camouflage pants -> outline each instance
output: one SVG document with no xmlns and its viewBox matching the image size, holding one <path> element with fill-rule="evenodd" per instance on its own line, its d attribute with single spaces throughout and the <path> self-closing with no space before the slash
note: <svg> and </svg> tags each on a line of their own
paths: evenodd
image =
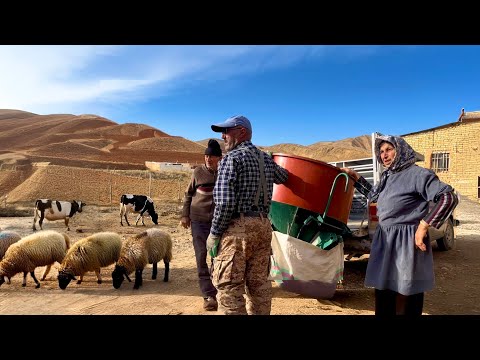
<svg viewBox="0 0 480 360">
<path fill-rule="evenodd" d="M 219 311 L 223 311 L 227 315 L 236 314 L 269 315 L 271 310 L 272 295 L 271 282 L 267 280 L 270 263 L 272 229 L 268 219 L 257 217 L 242 217 L 233 220 L 223 235 L 219 245 L 219 252 L 214 261 L 212 277 L 214 286 L 218 289 L 217 298 L 219 305 Z"/>
</svg>

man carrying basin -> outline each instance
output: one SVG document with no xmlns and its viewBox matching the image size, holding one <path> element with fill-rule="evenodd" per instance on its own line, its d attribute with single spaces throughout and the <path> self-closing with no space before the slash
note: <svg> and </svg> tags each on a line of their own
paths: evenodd
<svg viewBox="0 0 480 360">
<path fill-rule="evenodd" d="M 272 296 L 271 283 L 268 278 L 272 231 L 271 225 L 267 217 L 272 199 L 273 183 L 284 183 L 288 177 L 288 171 L 275 163 L 269 155 L 260 150 L 251 143 L 252 127 L 250 122 L 245 116 L 237 115 L 211 127 L 214 132 L 221 132 L 227 153 L 219 164 L 218 175 L 214 190 L 215 209 L 210 234 L 207 240 L 207 248 L 214 259 L 213 274 L 213 284 L 218 289 L 217 298 L 219 310 L 227 314 L 242 314 L 270 315 Z"/>
</svg>

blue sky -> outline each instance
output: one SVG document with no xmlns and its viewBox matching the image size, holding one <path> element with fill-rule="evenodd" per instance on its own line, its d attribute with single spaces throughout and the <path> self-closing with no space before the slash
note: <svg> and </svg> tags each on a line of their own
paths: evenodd
<svg viewBox="0 0 480 360">
<path fill-rule="evenodd" d="M 252 122 L 254 144 L 267 146 L 282 143 L 309 145 L 319 141 L 333 141 L 377 132 L 398 135 L 438 126 L 456 121 L 463 107 L 467 111 L 480 111 L 480 45 L 408 46 L 404 45 L 388 46 L 357 45 L 353 46 L 255 45 L 129 46 L 46 46 L 1 46 L 0 50 L 0 109 L 16 109 L 41 114 L 96 114 L 120 123 L 143 123 L 159 129 L 169 134 L 195 140 L 218 137 L 210 128 L 211 124 L 218 123 L 231 116 L 239 114 L 247 116 Z"/>
</svg>

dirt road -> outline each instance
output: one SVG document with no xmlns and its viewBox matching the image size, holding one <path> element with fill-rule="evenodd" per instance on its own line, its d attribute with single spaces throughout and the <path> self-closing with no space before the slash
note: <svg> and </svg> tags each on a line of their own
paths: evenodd
<svg viewBox="0 0 480 360">
<path fill-rule="evenodd" d="M 22 275 L 18 274 L 12 278 L 12 284 L 3 284 L 0 288 L 0 314 L 67 314 L 71 315 L 136 314 L 183 314 L 216 315 L 216 312 L 205 312 L 202 308 L 203 301 L 198 286 L 194 254 L 189 232 L 178 226 L 178 203 L 165 203 L 159 207 L 159 228 L 171 233 L 174 241 L 174 258 L 171 264 L 170 282 L 163 283 L 163 264 L 159 264 L 159 275 L 157 280 L 151 280 L 151 266 L 145 270 L 143 286 L 138 290 L 133 290 L 133 283 L 125 282 L 118 291 L 112 287 L 110 274 L 114 266 L 102 269 L 103 283 L 98 285 L 93 273 L 87 273 L 81 286 L 73 282 L 63 291 L 58 286 L 56 264 L 39 289 L 35 289 L 33 280 L 28 276 L 26 288 L 21 288 Z M 460 314 L 471 315 L 480 314 L 480 217 L 480 204 L 463 198 L 457 209 L 460 226 L 456 228 L 457 238 L 456 246 L 453 250 L 445 252 L 434 250 L 436 285 L 434 290 L 425 295 L 424 314 Z M 374 306 L 373 289 L 363 287 L 363 282 L 367 261 L 357 261 L 345 263 L 344 283 L 332 299 L 326 300 L 311 299 L 281 290 L 274 285 L 272 314 L 337 315 L 373 314 Z M 100 231 L 116 231 L 124 237 L 143 231 L 144 227 L 121 227 L 117 208 L 85 207 L 83 214 L 77 214 L 70 222 L 72 230 L 68 233 L 74 241 Z M 19 232 L 23 236 L 31 234 L 32 217 L 1 217 L 0 228 Z M 43 228 L 64 231 L 65 227 L 62 221 L 54 222 L 45 221 Z M 38 268 L 35 273 L 39 279 L 43 268 Z M 152 226 L 151 219 L 146 219 L 147 226 Z"/>
</svg>

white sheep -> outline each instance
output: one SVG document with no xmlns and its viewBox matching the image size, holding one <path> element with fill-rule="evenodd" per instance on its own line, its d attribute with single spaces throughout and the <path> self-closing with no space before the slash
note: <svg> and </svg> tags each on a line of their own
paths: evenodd
<svg viewBox="0 0 480 360">
<path fill-rule="evenodd" d="M 69 250 L 60 266 L 58 274 L 58 281 L 60 289 L 66 289 L 71 280 L 76 280 L 75 275 L 79 275 L 80 277 L 76 284 L 82 284 L 84 272 L 95 271 L 97 278 L 97 283 L 101 285 L 102 281 L 100 274 L 100 268 L 113 264 L 119 259 L 122 242 L 120 235 L 114 232 L 99 232 L 85 238 L 78 240 Z"/>
<path fill-rule="evenodd" d="M 20 272 L 24 273 L 22 287 L 26 287 L 26 278 L 28 271 L 36 284 L 36 288 L 40 288 L 40 283 L 36 278 L 34 272 L 35 268 L 41 266 L 46 266 L 45 270 L 40 280 L 44 280 L 55 262 L 61 263 L 70 247 L 70 238 L 65 234 L 50 230 L 45 230 L 27 236 L 14 243 L 6 250 L 4 258 L 0 262 L 0 285 L 5 282 L 4 278 L 5 276 L 9 279 L 16 274 Z"/>
<path fill-rule="evenodd" d="M 156 279 L 157 273 L 157 262 L 163 259 L 165 267 L 164 278 L 164 282 L 168 282 L 169 272 L 169 264 L 172 259 L 172 241 L 170 235 L 156 228 L 151 228 L 143 232 L 133 236 L 125 240 L 122 246 L 121 253 L 114 270 L 112 273 L 112 280 L 114 288 L 118 289 L 121 285 L 125 276 L 130 283 L 131 281 L 128 275 L 135 270 L 135 278 L 134 289 L 138 289 L 142 284 L 142 272 L 146 265 L 150 263 L 153 264 L 152 279 Z"/>
<path fill-rule="evenodd" d="M 4 256 L 6 251 L 10 245 L 16 242 L 21 239 L 21 236 L 17 233 L 13 231 L 3 230 L 0 229 L 0 261 Z M 7 284 L 10 284 L 10 278 L 7 278 Z"/>
</svg>

